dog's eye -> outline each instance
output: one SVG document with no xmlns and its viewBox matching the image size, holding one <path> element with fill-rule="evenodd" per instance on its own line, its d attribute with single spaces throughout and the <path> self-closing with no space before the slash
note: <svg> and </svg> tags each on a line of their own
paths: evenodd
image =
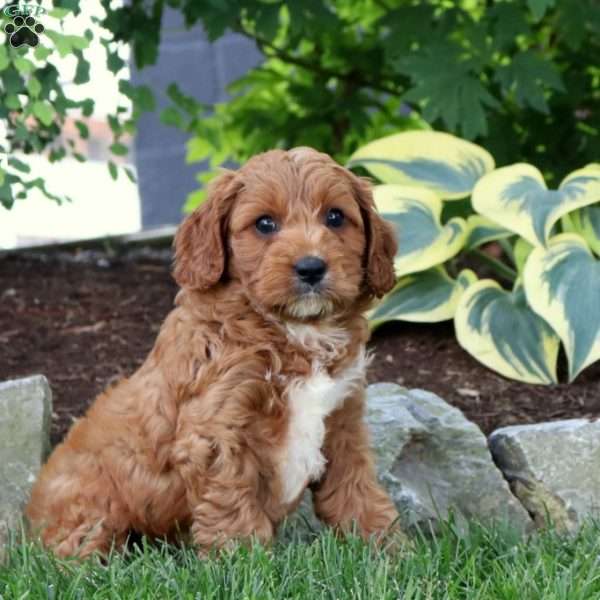
<svg viewBox="0 0 600 600">
<path fill-rule="evenodd" d="M 275 233 L 278 229 L 278 225 L 272 217 L 268 215 L 263 215 L 256 220 L 255 226 L 258 232 L 264 235 L 269 235 Z"/>
<path fill-rule="evenodd" d="M 332 208 L 327 212 L 326 219 L 326 225 L 331 228 L 338 228 L 342 226 L 344 222 L 344 215 L 341 210 L 336 208 Z"/>
</svg>

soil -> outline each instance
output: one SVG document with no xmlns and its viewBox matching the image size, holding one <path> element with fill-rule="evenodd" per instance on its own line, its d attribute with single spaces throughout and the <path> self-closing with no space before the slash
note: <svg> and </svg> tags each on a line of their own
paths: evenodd
<svg viewBox="0 0 600 600">
<path fill-rule="evenodd" d="M 83 413 L 96 395 L 109 384 L 131 373 L 141 364 L 152 345 L 161 323 L 171 307 L 177 288 L 170 275 L 170 255 L 165 251 L 142 251 L 121 258 L 94 252 L 39 254 L 16 254 L 0 257 L 0 380 L 42 373 L 49 379 L 53 393 L 52 444 L 60 441 L 73 421 Z M 369 371 L 369 381 L 394 381 L 410 388 L 423 388 L 433 391 L 461 410 L 487 434 L 500 426 L 578 417 L 597 418 L 600 414 L 600 362 L 587 369 L 571 385 L 535 386 L 508 380 L 485 368 L 458 346 L 450 323 L 435 325 L 392 323 L 377 330 L 370 344 L 376 356 Z"/>
</svg>

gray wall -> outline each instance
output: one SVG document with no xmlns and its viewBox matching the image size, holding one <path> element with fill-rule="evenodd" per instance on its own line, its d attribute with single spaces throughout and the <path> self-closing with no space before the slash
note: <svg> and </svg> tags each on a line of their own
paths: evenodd
<svg viewBox="0 0 600 600">
<path fill-rule="evenodd" d="M 184 28 L 182 16 L 177 11 L 167 10 L 164 15 L 161 44 L 157 65 L 137 71 L 133 67 L 131 78 L 134 85 L 146 84 L 152 88 L 157 100 L 157 111 L 144 114 L 141 118 L 135 142 L 135 158 L 138 171 L 141 201 L 142 225 L 144 229 L 167 224 L 178 224 L 182 218 L 182 208 L 188 193 L 200 187 L 194 176 L 205 167 L 201 164 L 186 165 L 185 160 L 187 136 L 177 129 L 163 125 L 159 120 L 160 110 L 171 103 L 165 92 L 168 85 L 174 80 L 185 94 L 191 95 L 202 103 L 213 104 L 227 99 L 225 87 L 261 61 L 261 56 L 255 45 L 247 39 L 237 34 L 229 33 L 211 45 L 200 27 L 188 31 Z"/>
</svg>

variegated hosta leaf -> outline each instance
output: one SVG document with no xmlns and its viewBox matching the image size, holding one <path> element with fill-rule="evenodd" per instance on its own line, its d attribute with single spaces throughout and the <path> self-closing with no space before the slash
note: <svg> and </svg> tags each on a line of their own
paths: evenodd
<svg viewBox="0 0 600 600">
<path fill-rule="evenodd" d="M 504 228 L 487 218 L 479 215 L 472 215 L 467 218 L 468 233 L 467 238 L 465 243 L 465 247 L 470 250 L 478 247 L 483 244 L 493 241 L 508 238 L 514 233 Z"/>
<path fill-rule="evenodd" d="M 397 185 L 381 185 L 374 188 L 374 197 L 379 213 L 395 227 L 398 244 L 398 252 L 395 259 L 395 267 L 397 276 L 424 270 L 444 262 L 458 253 L 464 244 L 467 232 L 467 225 L 465 220 L 461 218 L 452 219 L 442 227 L 440 220 L 442 201 L 432 192 L 423 188 L 415 188 Z"/>
<path fill-rule="evenodd" d="M 548 322 L 558 334 L 564 345 L 569 363 L 569 376 L 572 381 L 584 368 L 600 358 L 600 261 L 596 260 L 582 238 L 573 234 L 561 234 L 551 239 L 547 249 L 537 248 L 533 250 L 525 265 L 524 278 L 527 299 L 532 308 Z"/>
<path fill-rule="evenodd" d="M 450 277 L 442 265 L 425 271 L 408 275 L 400 279 L 395 287 L 368 315 L 370 324 L 373 329 L 388 321 L 397 320 L 416 322 L 438 322 L 450 319 L 454 316 L 460 295 L 469 285 L 477 280 L 477 276 L 470 270 L 466 269 L 461 272 L 455 280 Z"/>
<path fill-rule="evenodd" d="M 494 168 L 494 161 L 491 155 L 481 147 L 446 133 L 430 131 L 408 131 L 376 140 L 360 148 L 351 156 L 348 166 L 362 166 L 384 183 L 426 187 L 445 199 L 456 199 L 468 196 L 479 178 Z"/>
<path fill-rule="evenodd" d="M 546 322 L 531 310 L 526 301 L 524 291 L 518 284 L 513 292 L 504 291 L 494 280 L 486 279 L 472 284 L 461 296 L 455 315 L 455 326 L 457 338 L 461 346 L 482 363 L 493 370 L 507 377 L 529 383 L 547 384 L 556 382 L 556 363 L 559 346 L 559 339 Z"/>
<path fill-rule="evenodd" d="M 598 255 L 600 255 L 600 195 L 596 204 L 587 206 L 565 215 L 562 220 L 563 227 L 563 231 L 576 233 L 582 236 L 586 241 L 592 250 Z M 592 163 L 583 168 L 586 170 L 594 170 L 600 174 L 600 163 Z"/>
<path fill-rule="evenodd" d="M 490 172 L 478 181 L 473 191 L 472 200 L 473 206 L 478 212 L 508 229 L 523 236 L 529 242 L 537 246 L 544 246 L 554 224 L 566 213 L 598 201 L 600 197 L 600 170 L 588 167 L 575 171 L 564 179 L 557 190 L 548 190 L 541 173 L 530 164 L 519 163 Z"/>
<path fill-rule="evenodd" d="M 589 206 L 587 206 L 566 215 L 562 218 L 563 230 L 581 235 L 585 240 L 591 249 L 598 255 L 600 255 L 600 198 L 599 203 Z"/>
</svg>

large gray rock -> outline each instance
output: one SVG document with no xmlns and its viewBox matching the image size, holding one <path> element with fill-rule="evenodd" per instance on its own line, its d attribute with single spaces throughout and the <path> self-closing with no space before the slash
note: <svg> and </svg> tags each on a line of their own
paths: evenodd
<svg viewBox="0 0 600 600">
<path fill-rule="evenodd" d="M 593 422 L 583 419 L 577 419 L 530 425 L 505 427 L 497 430 L 489 437 L 490 448 L 498 465 L 511 484 L 513 491 L 534 518 L 537 525 L 542 526 L 549 521 L 560 531 L 567 532 L 577 529 L 585 517 L 600 517 L 600 422 Z"/>
<path fill-rule="evenodd" d="M 377 457 L 377 465 L 380 481 L 384 484 L 402 515 L 405 526 L 435 527 L 436 523 L 452 514 L 460 527 L 468 520 L 508 522 L 517 531 L 527 531 L 533 523 L 525 510 L 512 494 L 507 483 L 493 461 L 484 435 L 476 425 L 468 421 L 459 410 L 449 405 L 436 395 L 422 390 L 407 390 L 395 384 L 381 383 L 367 387 L 367 417 L 372 439 L 372 445 Z"/>
<path fill-rule="evenodd" d="M 2 556 L 2 549 L 6 541 L 9 530 L 19 526 L 22 511 L 35 478 L 49 451 L 49 434 L 51 415 L 51 392 L 46 378 L 39 375 L 32 377 L 0 383 L 0 560 Z"/>
</svg>

